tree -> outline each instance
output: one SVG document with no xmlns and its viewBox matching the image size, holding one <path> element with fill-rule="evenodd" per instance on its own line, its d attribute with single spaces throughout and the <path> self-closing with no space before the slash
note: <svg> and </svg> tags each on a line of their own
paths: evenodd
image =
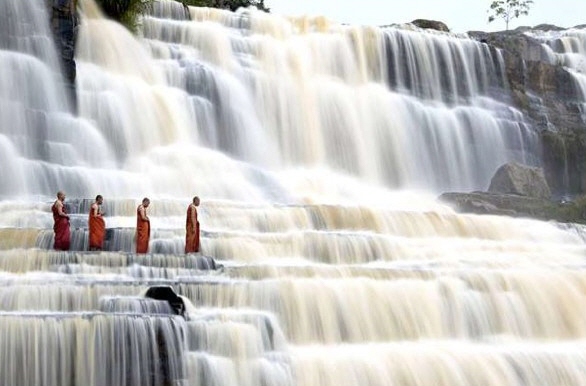
<svg viewBox="0 0 586 386">
<path fill-rule="evenodd" d="M 490 15 L 488 19 L 489 23 L 493 21 L 498 18 L 504 20 L 506 24 L 506 30 L 510 29 L 509 28 L 509 22 L 513 19 L 517 18 L 523 15 L 528 15 L 531 4 L 533 4 L 533 0 L 494 0 L 491 4 L 488 11 Z"/>
</svg>

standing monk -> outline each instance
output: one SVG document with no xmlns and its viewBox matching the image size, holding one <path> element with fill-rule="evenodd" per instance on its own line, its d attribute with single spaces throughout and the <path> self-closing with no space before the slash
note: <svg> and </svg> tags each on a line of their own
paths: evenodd
<svg viewBox="0 0 586 386">
<path fill-rule="evenodd" d="M 148 198 L 144 198 L 141 203 L 137 208 L 137 219 L 136 242 L 136 254 L 143 254 L 147 253 L 149 244 L 150 234 L 150 220 L 146 214 L 146 209 L 150 205 L 150 201 Z"/>
<path fill-rule="evenodd" d="M 57 193 L 57 199 L 51 207 L 54 221 L 54 227 L 53 227 L 55 235 L 54 242 L 54 250 L 63 250 L 65 251 L 70 249 L 70 241 L 71 237 L 70 232 L 70 228 L 69 215 L 67 215 L 66 210 L 64 206 L 65 194 L 62 190 Z"/>
<path fill-rule="evenodd" d="M 101 206 L 103 202 L 103 197 L 97 194 L 95 202 L 91 205 L 88 222 L 89 224 L 89 247 L 90 251 L 101 251 L 103 248 L 103 243 L 105 235 L 105 222 L 103 218 L 103 214 Z"/>
<path fill-rule="evenodd" d="M 200 227 L 198 219 L 197 207 L 199 206 L 200 202 L 199 197 L 195 196 L 192 202 L 188 207 L 187 211 L 186 224 L 186 238 L 185 253 L 192 253 L 199 252 L 200 238 Z"/>
</svg>

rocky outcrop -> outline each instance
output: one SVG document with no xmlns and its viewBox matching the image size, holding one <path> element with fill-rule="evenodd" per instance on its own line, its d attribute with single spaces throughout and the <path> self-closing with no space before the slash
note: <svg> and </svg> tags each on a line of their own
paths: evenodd
<svg viewBox="0 0 586 386">
<path fill-rule="evenodd" d="M 487 192 L 457 193 L 451 192 L 442 194 L 439 198 L 439 200 L 452 205 L 457 211 L 467 213 L 483 214 L 506 215 L 515 217 L 525 215 L 531 217 L 535 217 L 537 213 L 541 211 L 543 207 L 549 205 L 548 200 L 511 194 L 503 194 Z"/>
<path fill-rule="evenodd" d="M 472 31 L 468 34 L 474 38 L 502 50 L 504 56 L 507 76 L 512 97 L 516 107 L 523 111 L 536 127 L 541 130 L 565 131 L 570 130 L 583 130 L 586 126 L 586 120 L 579 107 L 581 100 L 579 91 L 570 72 L 559 63 L 553 62 L 541 42 L 525 33 L 528 28 L 523 28 L 513 31 L 505 31 L 490 33 Z M 543 26 L 548 30 L 560 30 L 557 26 Z"/>
<path fill-rule="evenodd" d="M 411 24 L 423 29 L 431 29 L 443 32 L 450 32 L 450 30 L 445 23 L 439 21 L 423 19 L 416 19 L 411 22 Z"/>
<path fill-rule="evenodd" d="M 493 193 L 512 194 L 543 199 L 547 199 L 551 198 L 551 193 L 543 171 L 541 168 L 527 166 L 515 162 L 511 162 L 501 166 L 494 175 L 490 183 L 489 192 Z"/>
<path fill-rule="evenodd" d="M 504 215 L 514 217 L 520 217 L 533 218 L 543 220 L 552 220 L 567 223 L 586 223 L 586 197 L 573 201 L 554 202 L 549 200 L 539 198 L 508 194 L 499 194 L 487 192 L 474 192 L 472 193 L 444 193 L 438 198 L 443 202 L 451 206 L 459 212 L 478 214 Z"/>
</svg>

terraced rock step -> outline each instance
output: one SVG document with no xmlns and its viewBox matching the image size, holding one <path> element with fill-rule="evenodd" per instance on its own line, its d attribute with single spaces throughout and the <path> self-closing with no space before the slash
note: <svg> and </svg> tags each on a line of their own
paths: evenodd
<svg viewBox="0 0 586 386">
<path fill-rule="evenodd" d="M 175 272 L 175 275 L 163 275 L 160 277 L 170 277 L 182 273 L 186 275 L 190 272 L 197 271 L 214 270 L 222 267 L 211 257 L 191 254 L 187 255 L 172 255 L 154 254 L 140 255 L 122 252 L 69 252 L 35 249 L 14 249 L 6 251 L 0 251 L 0 271 L 19 273 L 34 271 L 44 271 L 70 273 L 109 273 L 128 274 L 133 273 L 139 277 L 151 277 L 147 272 L 153 273 L 158 272 Z M 139 274 L 144 271 L 144 275 Z"/>
</svg>

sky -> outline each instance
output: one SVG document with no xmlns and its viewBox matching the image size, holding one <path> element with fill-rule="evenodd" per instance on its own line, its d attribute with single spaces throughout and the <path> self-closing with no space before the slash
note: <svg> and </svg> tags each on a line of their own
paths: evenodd
<svg viewBox="0 0 586 386">
<path fill-rule="evenodd" d="M 492 1 L 488 0 L 265 0 L 265 5 L 270 8 L 272 13 L 283 15 L 296 16 L 304 15 L 313 16 L 325 16 L 330 20 L 342 23 L 366 25 L 384 25 L 409 22 L 419 18 L 443 21 L 454 32 L 465 32 L 473 30 L 494 31 L 505 29 L 505 22 L 500 18 L 488 24 L 488 15 L 487 11 Z M 586 0 L 534 0 L 528 16 L 522 16 L 510 22 L 510 30 L 520 26 L 533 26 L 544 23 L 556 25 L 567 28 L 586 23 Z"/>
</svg>

